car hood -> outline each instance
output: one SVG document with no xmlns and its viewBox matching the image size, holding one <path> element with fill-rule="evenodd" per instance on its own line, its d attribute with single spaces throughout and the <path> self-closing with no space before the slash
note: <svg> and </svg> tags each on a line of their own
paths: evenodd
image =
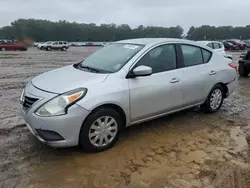
<svg viewBox="0 0 250 188">
<path fill-rule="evenodd" d="M 32 84 L 39 89 L 49 92 L 60 94 L 77 88 L 83 87 L 88 88 L 89 85 L 100 83 L 104 81 L 107 77 L 110 74 L 100 74 L 96 73 L 88 72 L 74 68 L 72 64 L 71 66 L 68 66 L 50 71 L 42 74 L 32 79 Z"/>
</svg>

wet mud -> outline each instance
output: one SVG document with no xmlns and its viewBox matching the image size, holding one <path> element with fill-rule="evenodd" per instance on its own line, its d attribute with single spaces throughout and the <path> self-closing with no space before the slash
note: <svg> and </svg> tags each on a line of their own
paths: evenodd
<svg viewBox="0 0 250 188">
<path fill-rule="evenodd" d="M 52 51 L 54 52 L 38 51 L 32 48 L 25 52 L 8 52 L 0 53 L 0 184 L 0 188 L 19 187 L 59 187 L 74 188 L 115 187 L 119 188 L 124 187 L 135 188 L 139 187 L 158 188 L 208 188 L 212 187 L 219 188 L 250 188 L 250 154 L 249 150 L 250 138 L 250 82 L 249 78 L 239 79 L 237 89 L 229 98 L 225 100 L 221 110 L 215 114 L 205 114 L 196 109 L 188 110 L 125 129 L 115 147 L 105 152 L 92 154 L 86 153 L 79 148 L 54 149 L 42 144 L 35 138 L 29 132 L 20 116 L 19 107 L 19 100 L 22 88 L 31 78 L 43 72 L 77 62 L 93 52 L 98 48 L 72 48 L 66 52 Z M 233 56 L 235 61 L 240 57 L 236 52 Z"/>
</svg>

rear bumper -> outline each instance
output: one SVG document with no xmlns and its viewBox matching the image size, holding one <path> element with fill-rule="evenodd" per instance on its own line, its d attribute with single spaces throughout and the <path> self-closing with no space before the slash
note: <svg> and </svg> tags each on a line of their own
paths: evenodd
<svg viewBox="0 0 250 188">
<path fill-rule="evenodd" d="M 238 83 L 238 79 L 236 77 L 236 79 L 228 84 L 227 85 L 228 90 L 227 97 L 231 95 L 237 87 Z"/>
</svg>

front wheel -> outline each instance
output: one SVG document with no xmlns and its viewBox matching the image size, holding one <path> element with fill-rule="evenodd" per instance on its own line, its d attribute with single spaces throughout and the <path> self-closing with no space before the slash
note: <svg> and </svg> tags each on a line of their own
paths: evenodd
<svg viewBox="0 0 250 188">
<path fill-rule="evenodd" d="M 224 91 L 223 87 L 219 84 L 216 84 L 211 90 L 204 104 L 202 104 L 201 109 L 206 113 L 214 113 L 218 111 L 221 107 L 223 103 L 224 97 Z"/>
<path fill-rule="evenodd" d="M 1 51 L 6 51 L 6 48 L 1 48 Z"/>
<path fill-rule="evenodd" d="M 82 126 L 79 137 L 79 143 L 83 148 L 84 149 L 89 152 L 100 152 L 106 150 L 110 148 L 114 145 L 117 140 L 119 136 L 119 133 L 123 124 L 122 118 L 118 112 L 111 108 L 101 108 L 97 110 L 92 112 L 86 119 Z"/>
</svg>

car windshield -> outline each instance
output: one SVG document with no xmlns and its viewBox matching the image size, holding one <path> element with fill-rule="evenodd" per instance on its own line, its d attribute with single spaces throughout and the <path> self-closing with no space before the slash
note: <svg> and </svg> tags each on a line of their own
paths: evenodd
<svg viewBox="0 0 250 188">
<path fill-rule="evenodd" d="M 91 69 L 95 69 L 101 72 L 109 72 L 111 73 L 116 72 L 122 68 L 129 60 L 143 48 L 143 45 L 134 44 L 114 43 L 116 44 L 111 44 L 99 50 L 91 55 L 80 64 L 82 68 L 87 67 Z"/>
<path fill-rule="evenodd" d="M 51 44 L 53 42 L 49 41 L 51 42 L 46 42 L 46 44 Z"/>
</svg>

